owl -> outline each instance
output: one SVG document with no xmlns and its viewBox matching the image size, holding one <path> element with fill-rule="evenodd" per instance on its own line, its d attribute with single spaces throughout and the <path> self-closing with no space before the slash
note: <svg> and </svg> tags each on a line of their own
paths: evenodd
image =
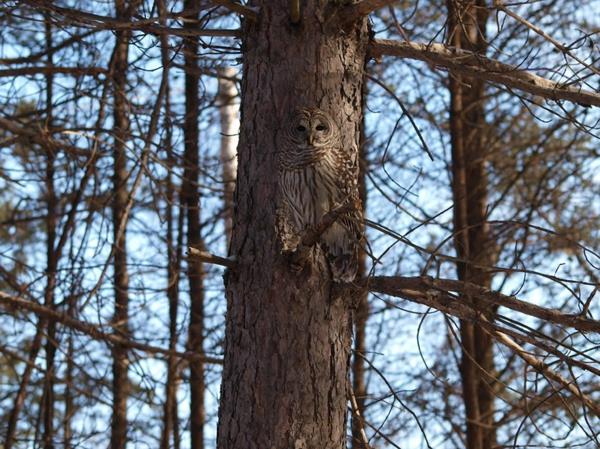
<svg viewBox="0 0 600 449">
<path fill-rule="evenodd" d="M 358 252 L 361 235 L 362 209 L 358 195 L 357 182 L 358 168 L 356 151 L 343 151 L 340 130 L 330 115 L 320 109 L 312 108 L 302 108 L 294 112 L 285 124 L 281 134 L 279 164 L 279 183 L 281 194 L 281 202 L 278 208 L 279 229 L 284 251 L 295 251 L 304 231 L 320 223 L 324 215 L 336 206 L 350 201 L 352 205 L 350 211 L 342 214 L 320 237 L 320 244 L 326 255 L 330 265 L 334 282 L 353 282 L 358 270 Z"/>
</svg>

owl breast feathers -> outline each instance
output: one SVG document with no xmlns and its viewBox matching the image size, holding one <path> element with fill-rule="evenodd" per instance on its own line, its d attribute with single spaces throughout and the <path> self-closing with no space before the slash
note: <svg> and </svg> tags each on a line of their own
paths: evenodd
<svg viewBox="0 0 600 449">
<path fill-rule="evenodd" d="M 344 151 L 342 147 L 340 131 L 336 124 L 328 114 L 321 110 L 312 108 L 296 110 L 286 124 L 282 134 L 279 163 L 279 181 L 282 199 L 278 209 L 279 232 L 283 245 L 284 251 L 295 251 L 304 231 L 319 224 L 325 214 L 335 207 L 348 202 L 352 205 L 349 211 L 343 213 L 320 237 L 320 244 L 327 256 L 335 282 L 353 282 L 358 270 L 358 251 L 361 235 L 362 209 L 358 198 L 356 154 Z"/>
</svg>

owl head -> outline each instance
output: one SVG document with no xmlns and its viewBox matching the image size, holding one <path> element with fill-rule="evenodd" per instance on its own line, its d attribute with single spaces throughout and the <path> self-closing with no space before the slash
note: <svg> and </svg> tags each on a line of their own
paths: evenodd
<svg viewBox="0 0 600 449">
<path fill-rule="evenodd" d="M 304 149 L 328 147 L 337 142 L 338 138 L 338 130 L 332 118 L 325 112 L 316 108 L 302 108 L 294 111 L 287 123 L 286 136 L 290 143 L 296 147 Z"/>
</svg>

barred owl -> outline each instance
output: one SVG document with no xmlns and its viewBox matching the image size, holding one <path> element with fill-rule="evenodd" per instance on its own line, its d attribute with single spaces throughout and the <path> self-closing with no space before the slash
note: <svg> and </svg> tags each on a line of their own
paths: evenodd
<svg viewBox="0 0 600 449">
<path fill-rule="evenodd" d="M 361 207 L 358 199 L 356 154 L 342 148 L 340 131 L 333 119 L 324 111 L 314 108 L 304 108 L 295 111 L 285 125 L 280 141 L 279 178 L 282 200 L 278 212 L 280 223 L 280 234 L 285 251 L 295 251 L 303 231 L 320 223 L 323 216 L 333 208 L 349 200 L 352 205 L 350 211 L 342 214 L 320 237 L 320 244 L 327 256 L 335 282 L 352 282 L 357 274 L 358 262 L 357 257 L 361 231 Z"/>
</svg>

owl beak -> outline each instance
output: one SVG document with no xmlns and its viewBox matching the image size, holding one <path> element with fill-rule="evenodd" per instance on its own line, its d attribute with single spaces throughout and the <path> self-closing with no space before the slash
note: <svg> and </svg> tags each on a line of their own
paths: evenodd
<svg viewBox="0 0 600 449">
<path fill-rule="evenodd" d="M 311 145 L 313 144 L 313 138 L 312 134 L 309 134 L 307 140 L 308 140 L 308 144 Z"/>
</svg>

